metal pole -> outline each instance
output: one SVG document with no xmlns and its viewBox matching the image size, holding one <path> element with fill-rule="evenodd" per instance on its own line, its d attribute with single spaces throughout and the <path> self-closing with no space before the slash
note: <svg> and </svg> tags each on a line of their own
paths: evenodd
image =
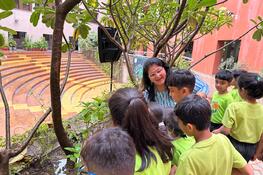
<svg viewBox="0 0 263 175">
<path fill-rule="evenodd" d="M 113 61 L 111 61 L 111 74 L 110 87 L 110 92 L 112 92 L 112 88 L 113 74 Z"/>
</svg>

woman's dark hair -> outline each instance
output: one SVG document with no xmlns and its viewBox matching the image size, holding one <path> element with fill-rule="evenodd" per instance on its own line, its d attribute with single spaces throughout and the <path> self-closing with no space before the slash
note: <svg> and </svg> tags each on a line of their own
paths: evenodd
<svg viewBox="0 0 263 175">
<path fill-rule="evenodd" d="M 209 128 L 210 126 L 211 108 L 209 102 L 205 99 L 195 94 L 191 94 L 193 95 L 189 95 L 183 99 L 183 100 L 176 104 L 175 109 L 175 113 L 178 118 L 186 125 L 188 123 L 195 125 L 196 129 L 200 131 L 202 131 Z"/>
<path fill-rule="evenodd" d="M 263 79 L 259 74 L 255 73 L 247 72 L 249 73 L 245 73 L 241 74 L 239 78 L 238 79 L 238 86 L 241 90 L 242 89 L 246 90 L 248 96 L 257 99 L 261 99 L 259 98 L 263 97 Z"/>
<path fill-rule="evenodd" d="M 149 78 L 148 71 L 150 67 L 150 66 L 155 65 L 160 66 L 164 68 L 166 72 L 166 78 L 170 73 L 170 69 L 169 65 L 160 59 L 156 58 L 150 58 L 146 60 L 143 67 L 143 75 L 142 80 L 143 90 L 145 90 L 147 91 L 149 95 L 148 96 L 148 100 L 151 101 L 155 102 L 155 90 L 154 85 Z M 166 87 L 167 86 L 166 84 L 166 80 L 165 83 Z"/>
<path fill-rule="evenodd" d="M 171 143 L 165 135 L 159 131 L 155 124 L 153 124 L 157 122 L 155 118 L 151 114 L 148 109 L 148 107 L 143 95 L 143 93 L 134 88 L 123 88 L 118 90 L 110 97 L 109 101 L 109 105 L 110 111 L 112 118 L 114 124 L 120 126 L 130 134 L 134 141 L 136 149 L 142 160 L 142 165 L 138 171 L 142 171 L 150 165 L 151 157 L 157 162 L 155 155 L 150 149 L 150 147 L 154 147 L 159 154 L 163 162 L 165 163 L 172 159 L 172 149 L 173 147 Z"/>
</svg>

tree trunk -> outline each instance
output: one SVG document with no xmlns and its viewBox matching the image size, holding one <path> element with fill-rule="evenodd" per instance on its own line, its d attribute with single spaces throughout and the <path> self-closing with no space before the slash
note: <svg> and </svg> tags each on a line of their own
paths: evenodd
<svg viewBox="0 0 263 175">
<path fill-rule="evenodd" d="M 63 28 L 66 16 L 69 11 L 73 9 L 75 5 L 76 5 L 81 1 L 79 0 L 66 0 L 62 4 L 58 4 L 56 8 L 56 13 L 55 24 L 53 34 L 52 56 L 51 61 L 50 83 L 51 100 L 52 114 L 52 118 L 54 126 L 54 130 L 59 143 L 66 155 L 70 154 L 70 152 L 66 150 L 65 151 L 65 147 L 72 147 L 73 145 L 69 138 L 68 137 L 66 132 L 63 126 L 61 113 L 60 82 L 60 77 L 61 55 L 61 48 L 63 32 Z"/>
<path fill-rule="evenodd" d="M 0 175 L 9 175 L 9 151 L 7 150 L 0 150 Z"/>
</svg>

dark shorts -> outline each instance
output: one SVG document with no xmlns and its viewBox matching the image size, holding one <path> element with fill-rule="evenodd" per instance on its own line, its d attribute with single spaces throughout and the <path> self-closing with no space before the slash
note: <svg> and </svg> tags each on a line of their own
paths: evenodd
<svg viewBox="0 0 263 175">
<path fill-rule="evenodd" d="M 244 158 L 247 162 L 252 159 L 254 154 L 255 154 L 257 146 L 256 142 L 255 144 L 249 143 L 241 142 L 228 135 L 228 137 L 231 142 L 236 149 Z"/>
<path fill-rule="evenodd" d="M 221 127 L 223 125 L 218 123 L 212 123 L 211 121 L 210 125 L 210 129 L 211 133 L 212 131 L 217 129 Z"/>
</svg>

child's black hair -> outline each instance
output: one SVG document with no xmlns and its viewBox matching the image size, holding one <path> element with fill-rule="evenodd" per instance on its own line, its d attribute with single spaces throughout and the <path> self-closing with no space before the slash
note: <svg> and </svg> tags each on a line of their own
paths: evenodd
<svg viewBox="0 0 263 175">
<path fill-rule="evenodd" d="M 215 76 L 216 79 L 225 80 L 229 82 L 230 83 L 232 81 L 233 77 L 232 73 L 228 70 L 221 70 L 217 72 Z"/>
<path fill-rule="evenodd" d="M 156 119 L 156 120 L 158 123 L 163 122 L 163 110 L 160 105 L 154 102 L 150 102 L 148 105 L 150 111 Z"/>
<path fill-rule="evenodd" d="M 174 71 L 168 76 L 167 81 L 167 85 L 173 87 L 180 88 L 178 89 L 185 87 L 189 88 L 190 92 L 192 92 L 194 88 L 195 84 L 195 78 L 194 74 L 191 71 L 183 69 L 181 70 L 176 70 Z"/>
<path fill-rule="evenodd" d="M 242 69 L 236 69 L 232 71 L 232 74 L 233 78 L 237 80 L 237 79 L 241 74 L 246 73 L 247 73 L 247 71 Z"/>
<path fill-rule="evenodd" d="M 185 137 L 186 136 L 180 128 L 179 128 L 177 120 L 177 116 L 176 116 L 173 108 L 167 108 L 165 111 L 164 123 L 167 129 L 173 132 L 173 133 L 177 138 L 177 136 L 181 137 Z"/>
<path fill-rule="evenodd" d="M 260 75 L 256 73 L 252 73 L 248 72 L 248 73 L 241 74 L 238 80 L 238 86 L 241 90 L 242 89 L 246 90 L 248 96 L 257 99 L 261 99 L 259 98 L 263 97 L 263 79 Z"/>
<path fill-rule="evenodd" d="M 175 106 L 175 113 L 178 118 L 186 125 L 188 123 L 195 125 L 196 129 L 200 131 L 207 129 L 210 127 L 211 108 L 209 102 L 205 99 L 197 95 L 193 94 L 190 95 L 186 97 Z"/>
<path fill-rule="evenodd" d="M 91 138 L 87 139 L 81 150 L 80 156 L 84 162 L 85 166 L 91 171 L 97 174 L 110 175 L 119 175 L 126 174 L 133 175 L 135 171 L 135 161 L 136 149 L 133 140 L 127 132 L 117 127 L 113 127 L 115 128 L 110 128 L 104 129 L 93 136 Z"/>
</svg>

